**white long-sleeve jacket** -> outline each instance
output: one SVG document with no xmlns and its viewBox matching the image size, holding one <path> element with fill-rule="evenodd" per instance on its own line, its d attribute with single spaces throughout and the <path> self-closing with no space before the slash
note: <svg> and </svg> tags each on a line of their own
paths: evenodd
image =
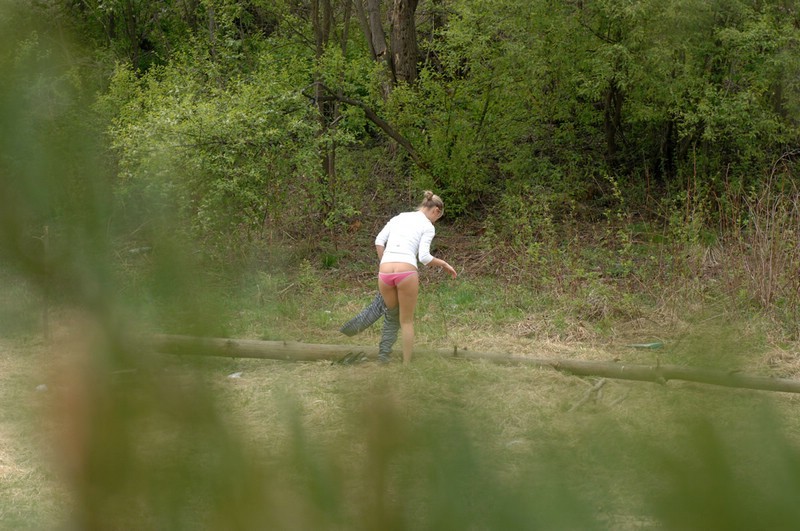
<svg viewBox="0 0 800 531">
<path fill-rule="evenodd" d="M 430 253 L 430 247 L 435 234 L 435 227 L 422 211 L 413 211 L 399 214 L 391 219 L 378 234 L 375 241 L 375 245 L 385 247 L 381 263 L 394 262 L 405 262 L 417 267 L 417 260 L 426 265 L 432 261 L 434 257 Z"/>
</svg>

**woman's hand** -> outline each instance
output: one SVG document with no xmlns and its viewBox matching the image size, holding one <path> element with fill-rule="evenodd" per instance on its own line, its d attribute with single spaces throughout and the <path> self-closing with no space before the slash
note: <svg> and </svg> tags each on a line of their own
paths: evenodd
<svg viewBox="0 0 800 531">
<path fill-rule="evenodd" d="M 457 273 L 453 267 L 445 261 L 441 259 L 437 258 L 433 258 L 433 259 L 428 265 L 438 266 L 444 270 L 453 278 L 457 278 Z"/>
<path fill-rule="evenodd" d="M 452 279 L 457 277 L 457 273 L 455 269 L 446 262 L 442 261 L 444 262 L 442 267 L 447 273 L 451 275 Z"/>
</svg>

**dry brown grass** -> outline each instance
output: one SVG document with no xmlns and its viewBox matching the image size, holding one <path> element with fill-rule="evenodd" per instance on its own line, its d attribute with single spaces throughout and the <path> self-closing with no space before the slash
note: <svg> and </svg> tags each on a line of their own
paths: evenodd
<svg viewBox="0 0 800 531">
<path fill-rule="evenodd" d="M 194 360 L 169 356 L 153 356 L 144 367 L 124 376 L 125 393 L 160 392 L 159 399 L 142 399 L 143 409 L 137 412 L 134 444 L 153 459 L 191 459 L 183 453 L 199 451 L 184 436 L 207 437 L 208 425 L 197 431 L 189 423 L 175 431 L 170 423 L 182 421 L 175 414 L 196 414 L 186 401 L 209 402 L 213 429 L 228 433 L 253 469 L 232 468 L 236 473 L 256 475 L 269 513 L 252 516 L 277 528 L 335 528 L 343 522 L 352 528 L 369 528 L 376 522 L 426 523 L 424 512 L 413 516 L 414 504 L 436 512 L 431 500 L 446 508 L 454 500 L 436 498 L 438 489 L 456 489 L 481 483 L 495 496 L 513 496 L 508 490 L 529 490 L 538 496 L 557 483 L 564 500 L 549 521 L 556 522 L 570 512 L 588 510 L 588 520 L 601 529 L 639 529 L 657 526 L 648 505 L 649 498 L 668 488 L 650 461 L 673 454 L 687 433 L 689 421 L 711 412 L 718 427 L 741 426 L 759 407 L 768 407 L 789 433 L 797 433 L 800 424 L 793 412 L 800 398 L 674 382 L 663 385 L 612 380 L 582 404 L 597 379 L 570 376 L 547 369 L 502 366 L 419 355 L 409 368 L 394 364 L 384 368 L 372 362 L 349 366 L 239 359 Z M 76 494 L 64 479 L 64 434 L 80 433 L 80 416 L 66 410 L 63 396 L 78 396 L 82 375 L 63 370 L 95 347 L 91 323 L 74 317 L 55 330 L 56 349 L 48 349 L 40 339 L 5 341 L 0 346 L 0 398 L 6 405 L 0 426 L 0 475 L 5 502 L 0 509 L 0 527 L 45 528 L 68 521 Z M 611 336 L 581 335 L 581 322 L 566 323 L 567 336 L 554 335 L 547 316 L 524 315 L 499 327 L 477 320 L 477 327 L 452 318 L 444 334 L 436 316 L 419 324 L 420 344 L 536 357 L 626 361 L 632 363 L 696 359 L 708 344 L 735 345 L 737 340 L 720 342 L 728 330 L 713 317 L 701 323 L 710 331 L 666 311 L 662 321 L 642 319 L 620 324 Z M 763 374 L 798 375 L 798 352 L 789 348 L 766 348 L 746 366 Z M 343 338 L 333 327 L 304 336 L 312 341 L 366 343 L 377 341 L 377 330 L 371 329 L 355 339 Z M 654 353 L 626 347 L 626 342 L 665 336 L 667 347 Z M 336 490 L 329 500 L 314 501 L 314 488 Z M 303 338 L 302 323 L 286 323 L 291 332 Z M 333 520 L 324 508 L 326 503 L 339 507 Z M 573 498 L 593 500 L 590 510 Z M 36 393 L 39 383 L 48 383 L 48 392 Z M 254 478 L 242 476 L 243 483 L 252 487 Z M 140 473 L 157 473 L 159 464 Z M 201 528 L 219 528 L 207 522 Z"/>
<path fill-rule="evenodd" d="M 38 387 L 46 384 L 47 378 L 43 371 L 46 355 L 41 341 L 11 341 L 3 339 L 0 343 L 0 419 L 0 501 L 0 527 L 7 529 L 56 529 L 66 507 L 67 493 L 59 481 L 49 458 L 51 447 L 58 442 L 44 437 L 39 429 L 47 392 Z"/>
</svg>

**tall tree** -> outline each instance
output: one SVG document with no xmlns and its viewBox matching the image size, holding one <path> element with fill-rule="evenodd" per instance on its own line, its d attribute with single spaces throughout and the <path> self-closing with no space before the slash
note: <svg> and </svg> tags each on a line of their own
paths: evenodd
<svg viewBox="0 0 800 531">
<path fill-rule="evenodd" d="M 415 18 L 418 0 L 393 0 L 390 19 L 391 29 L 391 50 L 393 71 L 397 82 L 412 83 L 416 81 L 418 73 L 417 66 L 419 59 L 417 41 L 417 34 Z"/>
</svg>

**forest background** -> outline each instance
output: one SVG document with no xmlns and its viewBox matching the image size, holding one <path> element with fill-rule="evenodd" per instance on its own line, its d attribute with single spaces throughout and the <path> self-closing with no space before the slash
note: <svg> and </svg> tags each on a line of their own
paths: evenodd
<svg viewBox="0 0 800 531">
<path fill-rule="evenodd" d="M 81 308 L 103 332 L 104 369 L 128 370 L 133 350 L 126 341 L 140 331 L 334 342 L 337 325 L 369 301 L 374 290 L 374 236 L 390 215 L 414 208 L 427 188 L 443 196 L 446 207 L 433 250 L 462 273 L 457 284 L 425 272 L 419 330 L 422 343 L 448 347 L 457 335 L 489 350 L 508 347 L 498 329 L 547 345 L 616 345 L 643 340 L 677 344 L 688 336 L 705 347 L 675 352 L 679 361 L 794 376 L 800 330 L 800 196 L 796 175 L 800 146 L 800 8 L 791 0 L 496 0 L 175 0 L 160 2 L 134 0 L 3 0 L 0 15 L 0 255 L 5 283 L 2 332 L 15 338 L 43 328 L 46 336 L 57 335 L 66 308 Z M 80 523 L 108 523 L 117 507 L 88 484 L 117 485 L 111 476 L 84 463 L 86 476 L 76 480 Z M 331 487 L 324 473 L 309 483 L 309 504 L 327 515 Z M 113 410 L 93 413 L 128 435 L 131 428 Z M 421 388 L 444 370 L 422 364 Z M 114 468 L 119 457 L 101 454 L 98 461 Z M 375 519 L 398 523 L 378 505 Z M 320 465 L 300 460 L 299 471 Z"/>
<path fill-rule="evenodd" d="M 416 205 L 423 189 L 433 189 L 446 200 L 446 228 L 471 237 L 441 250 L 468 271 L 492 271 L 565 296 L 643 288 L 656 300 L 699 279 L 719 280 L 716 290 L 738 305 L 766 311 L 796 339 L 800 296 L 797 189 L 794 174 L 800 131 L 798 12 L 793 2 L 513 2 L 434 1 L 430 2 L 139 2 L 38 2 L 20 15 L 30 23 L 48 20 L 54 29 L 15 22 L 6 35 L 5 84 L 18 99 L 9 104 L 25 126 L 5 119 L 9 136 L 31 135 L 57 153 L 58 169 L 33 166 L 38 146 L 7 153 L 4 164 L 33 187 L 55 188 L 46 203 L 30 205 L 26 226 L 39 237 L 44 225 L 61 232 L 80 216 L 104 215 L 116 246 L 151 247 L 163 228 L 194 249 L 212 267 L 228 270 L 263 258 L 267 247 L 290 243 L 294 263 L 307 259 L 313 267 L 360 266 L 370 256 L 372 235 L 388 216 Z M 29 199 L 19 183 L 8 183 L 3 197 Z M 87 210 L 86 194 L 105 195 Z M 70 240 L 54 233 L 53 242 Z"/>
</svg>

